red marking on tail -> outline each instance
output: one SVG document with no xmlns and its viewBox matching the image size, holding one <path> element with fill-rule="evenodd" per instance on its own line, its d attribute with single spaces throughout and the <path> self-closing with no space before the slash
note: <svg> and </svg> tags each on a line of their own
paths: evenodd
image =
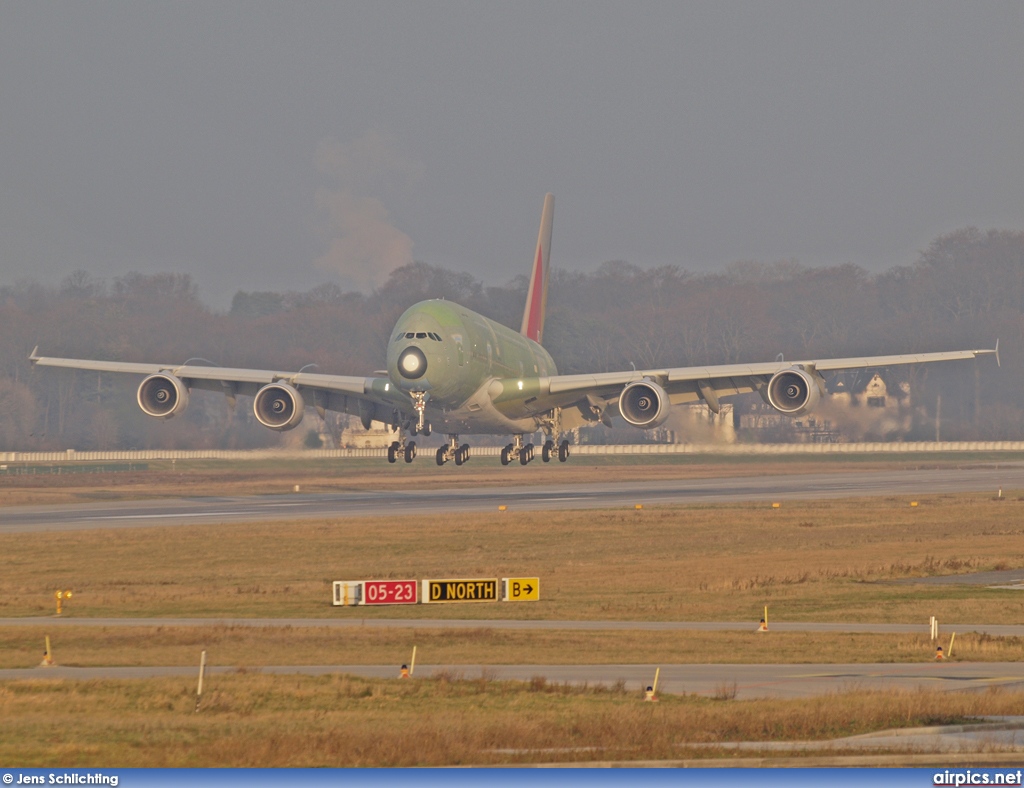
<svg viewBox="0 0 1024 788">
<path fill-rule="evenodd" d="M 527 314 L 527 323 L 524 335 L 536 342 L 540 342 L 543 318 L 544 262 L 542 249 L 538 246 L 537 255 L 531 280 L 531 291 Z"/>
</svg>

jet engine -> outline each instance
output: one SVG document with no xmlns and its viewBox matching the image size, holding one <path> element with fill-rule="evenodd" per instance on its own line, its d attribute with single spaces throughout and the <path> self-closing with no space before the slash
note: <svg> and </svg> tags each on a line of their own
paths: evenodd
<svg viewBox="0 0 1024 788">
<path fill-rule="evenodd" d="M 189 401 L 189 391 L 183 381 L 173 375 L 166 373 L 158 373 L 149 376 L 143 380 L 138 389 L 137 396 L 138 403 L 143 412 L 152 417 L 163 419 L 168 419 L 185 410 Z"/>
<path fill-rule="evenodd" d="M 664 423 L 669 414 L 669 398 L 664 389 L 655 382 L 648 380 L 631 383 L 624 388 L 619 398 L 619 411 L 623 418 L 631 425 L 644 429 L 653 429 Z"/>
<path fill-rule="evenodd" d="M 789 416 L 797 416 L 813 408 L 820 398 L 820 389 L 815 375 L 799 367 L 793 367 L 776 373 L 769 381 L 767 388 L 767 397 L 769 404 L 777 410 Z"/>
<path fill-rule="evenodd" d="M 302 396 L 297 389 L 287 383 L 277 382 L 265 386 L 259 390 L 255 396 L 253 405 L 255 417 L 262 425 L 271 429 L 282 431 L 296 428 L 303 418 L 305 403 Z"/>
</svg>

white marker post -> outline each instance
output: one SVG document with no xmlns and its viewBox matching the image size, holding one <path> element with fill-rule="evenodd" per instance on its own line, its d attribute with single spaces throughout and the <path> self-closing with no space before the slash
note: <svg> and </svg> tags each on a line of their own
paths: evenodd
<svg viewBox="0 0 1024 788">
<path fill-rule="evenodd" d="M 206 652 L 204 649 L 201 653 L 201 658 L 199 672 L 196 703 L 194 712 L 197 713 L 200 707 L 201 697 L 203 689 L 203 685 L 206 661 Z"/>
</svg>

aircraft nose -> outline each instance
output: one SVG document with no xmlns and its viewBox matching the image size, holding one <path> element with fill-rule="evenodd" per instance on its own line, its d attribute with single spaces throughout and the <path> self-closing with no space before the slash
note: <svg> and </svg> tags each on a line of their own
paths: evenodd
<svg viewBox="0 0 1024 788">
<path fill-rule="evenodd" d="M 397 365 L 399 373 L 405 378 L 411 380 L 415 380 L 420 378 L 425 374 L 427 366 L 427 360 L 422 350 L 415 346 L 411 346 L 403 350 L 398 359 Z"/>
</svg>

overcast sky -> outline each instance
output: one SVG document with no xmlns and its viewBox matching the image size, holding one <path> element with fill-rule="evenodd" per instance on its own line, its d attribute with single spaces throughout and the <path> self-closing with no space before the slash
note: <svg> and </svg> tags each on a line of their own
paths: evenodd
<svg viewBox="0 0 1024 788">
<path fill-rule="evenodd" d="M 904 2 L 428 2 L 48 2 L 0 2 L 0 286 L 26 277 L 53 283 L 79 268 L 106 278 L 130 272 L 190 272 L 208 303 L 225 307 L 236 290 L 307 289 L 326 281 L 370 290 L 393 268 L 413 259 L 462 271 L 497 284 L 529 269 L 544 192 L 556 193 L 553 265 L 588 270 L 610 260 L 712 271 L 734 261 L 795 259 L 811 267 L 851 261 L 874 271 L 909 263 L 935 236 L 968 225 L 1024 230 L 1024 3 Z"/>
</svg>

